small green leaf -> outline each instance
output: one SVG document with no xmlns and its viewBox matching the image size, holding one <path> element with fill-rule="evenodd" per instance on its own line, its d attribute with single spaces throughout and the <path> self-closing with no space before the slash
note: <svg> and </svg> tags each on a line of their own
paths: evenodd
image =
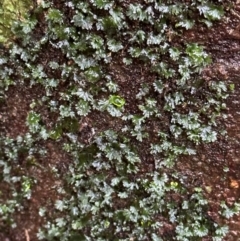
<svg viewBox="0 0 240 241">
<path fill-rule="evenodd" d="M 56 23 L 62 22 L 62 18 L 63 16 L 61 12 L 57 9 L 50 9 L 47 15 L 47 19 L 50 20 L 51 20 Z"/>
<path fill-rule="evenodd" d="M 172 181 L 170 184 L 172 188 L 177 188 L 178 186 L 178 182 L 176 182 Z"/>
<path fill-rule="evenodd" d="M 229 87 L 230 91 L 234 91 L 235 89 L 235 83 L 234 85 L 233 83 L 229 85 Z"/>
<path fill-rule="evenodd" d="M 125 102 L 125 99 L 117 95 L 110 95 L 109 102 L 114 105 L 120 108 L 124 106 Z"/>
<path fill-rule="evenodd" d="M 177 26 L 175 27 L 183 27 L 188 30 L 189 29 L 190 29 L 194 26 L 194 22 L 195 21 L 191 20 L 186 19 L 186 20 L 181 21 L 175 25 Z"/>
</svg>

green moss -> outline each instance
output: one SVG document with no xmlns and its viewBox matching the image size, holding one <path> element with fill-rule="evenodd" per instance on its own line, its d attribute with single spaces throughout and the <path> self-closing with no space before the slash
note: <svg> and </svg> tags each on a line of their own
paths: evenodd
<svg viewBox="0 0 240 241">
<path fill-rule="evenodd" d="M 14 37 L 11 28 L 14 21 L 26 21 L 26 13 L 33 7 L 32 2 L 33 1 L 27 0 L 2 0 L 0 4 L 0 43 L 6 43 L 10 39 Z"/>
</svg>

